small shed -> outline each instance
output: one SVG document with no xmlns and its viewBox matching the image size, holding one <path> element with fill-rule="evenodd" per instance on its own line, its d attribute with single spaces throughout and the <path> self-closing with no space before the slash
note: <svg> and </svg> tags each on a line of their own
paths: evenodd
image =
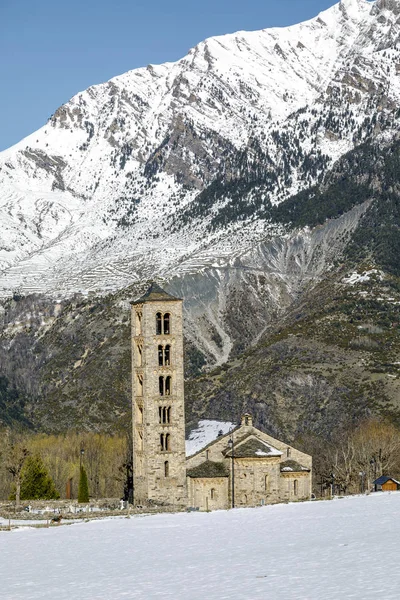
<svg viewBox="0 0 400 600">
<path fill-rule="evenodd" d="M 373 482 L 376 491 L 396 491 L 400 489 L 400 482 L 390 477 L 386 476 L 381 476 Z"/>
</svg>

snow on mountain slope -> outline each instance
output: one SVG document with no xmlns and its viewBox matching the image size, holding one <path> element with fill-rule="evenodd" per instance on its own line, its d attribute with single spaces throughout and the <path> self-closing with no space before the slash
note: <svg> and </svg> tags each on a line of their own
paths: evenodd
<svg viewBox="0 0 400 600">
<path fill-rule="evenodd" d="M 198 194 L 218 178 L 231 182 L 251 170 L 275 175 L 267 195 L 272 204 L 321 179 L 326 167 L 369 134 L 392 135 L 395 128 L 392 118 L 400 100 L 400 59 L 396 43 L 399 33 L 397 1 L 344 0 L 310 21 L 290 27 L 232 34 L 204 40 L 178 62 L 136 69 L 78 94 L 57 110 L 45 126 L 0 155 L 0 216 L 2 227 L 0 242 L 1 295 L 16 289 L 68 294 L 78 291 L 115 289 L 137 280 L 184 271 L 187 264 L 191 271 L 224 264 L 273 234 L 263 219 L 247 218 L 210 230 L 210 219 L 224 210 L 230 198 L 217 202 L 200 218 L 187 218 L 199 204 Z M 385 117 L 381 122 L 375 120 L 377 112 Z"/>
</svg>

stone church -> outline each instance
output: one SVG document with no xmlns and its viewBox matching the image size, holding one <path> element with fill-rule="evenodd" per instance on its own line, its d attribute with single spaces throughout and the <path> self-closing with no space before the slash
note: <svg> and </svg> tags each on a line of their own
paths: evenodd
<svg viewBox="0 0 400 600">
<path fill-rule="evenodd" d="M 240 425 L 188 458 L 185 453 L 185 432 L 182 299 L 175 298 L 153 283 L 146 293 L 132 304 L 132 388 L 133 420 L 134 505 L 168 505 L 190 507 L 208 510 L 260 505 L 279 502 L 310 499 L 311 494 L 312 457 L 264 433 L 253 426 L 251 414 L 244 415 Z"/>
</svg>

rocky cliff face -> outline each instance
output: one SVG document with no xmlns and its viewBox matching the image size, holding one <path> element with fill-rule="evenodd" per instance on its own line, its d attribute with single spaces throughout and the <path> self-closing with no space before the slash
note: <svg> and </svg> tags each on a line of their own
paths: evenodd
<svg viewBox="0 0 400 600">
<path fill-rule="evenodd" d="M 1 340 L 1 372 L 22 391 L 32 421 L 53 429 L 61 406 L 64 422 L 108 427 L 126 413 L 129 391 L 117 378 L 128 375 L 126 301 L 154 278 L 185 299 L 188 373 L 194 374 L 202 365 L 224 364 L 267 336 L 306 298 L 311 307 L 320 284 L 334 278 L 343 264 L 360 273 L 375 268 L 396 279 L 393 250 L 398 242 L 398 148 L 396 144 L 400 114 L 399 2 L 395 0 L 344 0 L 311 20 L 289 28 L 244 32 L 209 39 L 196 46 L 181 61 L 132 71 L 80 93 L 58 109 L 43 128 L 0 155 L 0 216 L 2 223 L 0 258 L 3 325 Z M 102 403 L 110 409 L 111 382 L 118 389 L 108 423 L 102 425 Z M 109 366 L 111 377 L 95 378 Z M 380 233 L 385 227 L 389 233 L 384 240 Z M 67 337 L 69 352 L 62 352 Z"/>
</svg>

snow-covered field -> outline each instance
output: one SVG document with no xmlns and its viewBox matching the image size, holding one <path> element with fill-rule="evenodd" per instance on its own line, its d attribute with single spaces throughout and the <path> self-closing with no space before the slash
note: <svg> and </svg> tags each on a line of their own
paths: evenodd
<svg viewBox="0 0 400 600">
<path fill-rule="evenodd" d="M 47 529 L 21 529 L 0 534 L 0 598 L 8 600 L 66 599 L 89 600 L 150 599 L 199 600 L 273 600 L 282 598 L 299 600 L 396 598 L 400 598 L 400 493 L 365 496 L 331 501 L 283 505 L 209 513 L 187 513 L 97 521 Z"/>
</svg>

